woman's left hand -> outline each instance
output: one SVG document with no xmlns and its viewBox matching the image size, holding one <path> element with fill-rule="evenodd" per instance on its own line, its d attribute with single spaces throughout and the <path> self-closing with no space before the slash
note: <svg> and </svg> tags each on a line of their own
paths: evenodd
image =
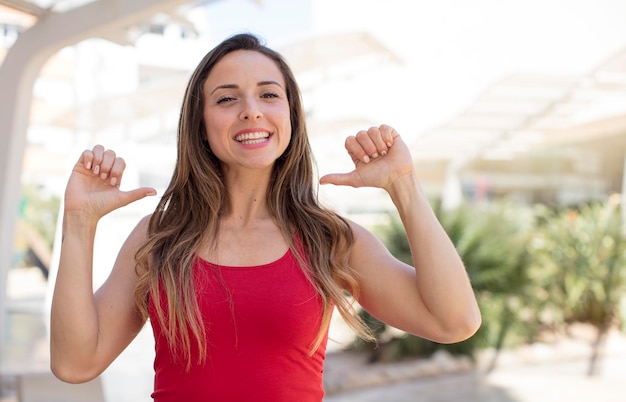
<svg viewBox="0 0 626 402">
<path fill-rule="evenodd" d="M 354 136 L 348 137 L 345 142 L 345 147 L 353 161 L 355 166 L 354 170 L 348 173 L 338 173 L 328 174 L 320 178 L 320 184 L 345 185 L 355 187 L 376 187 L 388 190 L 399 177 L 413 172 L 413 162 L 408 148 L 395 129 L 387 125 L 380 126 L 360 131 Z"/>
</svg>

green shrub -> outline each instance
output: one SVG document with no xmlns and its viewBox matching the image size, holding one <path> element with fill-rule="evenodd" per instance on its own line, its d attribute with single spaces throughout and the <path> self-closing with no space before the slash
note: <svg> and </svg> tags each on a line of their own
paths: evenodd
<svg viewBox="0 0 626 402">
<path fill-rule="evenodd" d="M 467 204 L 451 211 L 436 210 L 438 217 L 464 262 L 481 310 L 483 324 L 476 335 L 465 341 L 451 345 L 442 345 L 407 334 L 389 340 L 385 325 L 362 312 L 370 325 L 375 326 L 382 348 L 375 352 L 375 358 L 397 359 L 406 356 L 428 356 L 441 347 L 454 354 L 473 355 L 476 350 L 492 347 L 496 349 L 532 342 L 545 330 L 565 332 L 570 323 L 586 321 L 598 329 L 589 371 L 592 375 L 606 335 L 610 328 L 622 325 L 626 292 L 626 237 L 620 206 L 613 198 L 605 203 L 596 203 L 573 208 L 551 209 L 545 206 L 525 207 L 500 201 L 488 204 L 475 205 Z M 408 264 L 412 264 L 410 251 L 403 228 L 398 218 L 393 216 L 389 225 L 379 228 L 378 232 L 394 255 Z M 375 345 L 360 344 L 372 350 Z"/>
<path fill-rule="evenodd" d="M 550 320 L 548 324 L 558 327 L 574 322 L 584 322 L 592 324 L 597 330 L 589 372 L 595 374 L 595 363 L 601 351 L 605 337 L 611 327 L 619 325 L 620 308 L 626 292 L 626 240 L 621 210 L 617 202 L 610 200 L 606 203 L 595 203 L 579 207 L 553 211 L 547 209 L 543 211 L 531 249 L 533 260 L 532 274 L 537 286 L 546 290 L 540 293 L 544 320 Z"/>
<path fill-rule="evenodd" d="M 527 288 L 530 283 L 527 267 L 530 263 L 527 247 L 534 223 L 532 209 L 501 202 L 481 205 L 464 205 L 452 211 L 436 210 L 439 219 L 464 262 L 477 297 L 483 319 L 483 323 L 477 334 L 465 341 L 449 345 L 440 344 L 407 334 L 392 340 L 393 351 L 386 353 L 386 357 L 397 358 L 407 356 L 427 356 L 439 349 L 444 349 L 451 353 L 472 356 L 476 350 L 491 346 L 501 347 L 511 329 L 525 337 L 534 335 L 534 331 L 521 318 L 516 316 L 512 311 L 526 304 L 528 293 Z M 403 227 L 398 218 L 393 216 L 390 224 L 377 230 L 392 253 L 401 260 L 412 265 L 410 250 Z M 376 320 L 373 324 L 377 326 L 384 325 Z M 384 332 L 379 330 L 376 331 L 381 336 Z"/>
</svg>

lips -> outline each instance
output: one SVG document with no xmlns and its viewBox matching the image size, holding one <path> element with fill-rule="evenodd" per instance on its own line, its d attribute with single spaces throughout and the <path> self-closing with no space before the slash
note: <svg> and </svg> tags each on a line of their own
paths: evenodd
<svg viewBox="0 0 626 402">
<path fill-rule="evenodd" d="M 270 132 L 261 131 L 263 132 L 253 132 L 238 134 L 234 139 L 240 143 L 250 145 L 254 144 L 258 144 L 266 141 L 270 136 Z"/>
</svg>

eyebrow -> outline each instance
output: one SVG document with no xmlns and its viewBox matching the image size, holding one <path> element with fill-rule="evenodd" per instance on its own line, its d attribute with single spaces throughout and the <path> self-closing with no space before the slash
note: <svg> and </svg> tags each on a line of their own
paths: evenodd
<svg viewBox="0 0 626 402">
<path fill-rule="evenodd" d="M 210 94 L 212 94 L 218 90 L 221 89 L 235 89 L 239 88 L 239 86 L 235 84 L 221 84 L 216 87 L 212 90 Z M 257 83 L 257 86 L 275 85 L 283 89 L 282 85 L 275 81 L 271 80 L 266 80 L 268 81 L 261 81 Z"/>
</svg>

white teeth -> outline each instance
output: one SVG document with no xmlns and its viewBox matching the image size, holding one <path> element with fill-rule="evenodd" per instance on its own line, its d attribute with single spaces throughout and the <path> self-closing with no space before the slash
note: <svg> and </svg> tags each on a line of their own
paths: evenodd
<svg viewBox="0 0 626 402">
<path fill-rule="evenodd" d="M 248 144 L 255 144 L 260 143 L 266 140 L 271 135 L 267 132 L 251 132 L 253 133 L 248 133 L 237 135 L 235 138 L 236 141 Z"/>
</svg>

